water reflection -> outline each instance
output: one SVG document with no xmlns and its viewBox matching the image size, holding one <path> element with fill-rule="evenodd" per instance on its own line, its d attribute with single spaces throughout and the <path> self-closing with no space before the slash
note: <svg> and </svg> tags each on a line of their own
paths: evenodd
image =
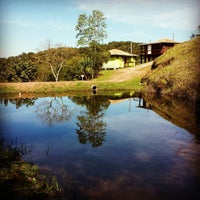
<svg viewBox="0 0 200 200">
<path fill-rule="evenodd" d="M 181 99 L 157 96 L 150 96 L 146 97 L 143 97 L 146 102 L 152 106 L 153 111 L 157 113 L 164 118 L 169 121 L 176 125 L 185 129 L 194 134 L 198 142 L 200 141 L 200 103 L 198 102 L 192 102 Z"/>
<path fill-rule="evenodd" d="M 91 96 L 87 97 L 74 97 L 71 99 L 79 105 L 85 105 L 87 109 L 86 111 L 81 111 L 79 115 L 77 115 L 77 123 L 78 129 L 75 130 L 78 135 L 79 142 L 83 144 L 90 143 L 93 147 L 97 147 L 102 145 L 105 140 L 106 132 L 106 123 L 103 121 L 104 113 L 107 109 L 109 106 L 110 102 L 108 101 L 108 97 L 100 96 Z"/>
<path fill-rule="evenodd" d="M 19 136 L 19 139 L 23 138 L 25 142 L 33 144 L 31 159 L 39 165 L 52 171 L 59 177 L 63 183 L 66 182 L 67 177 L 62 175 L 62 171 L 74 179 L 78 189 L 74 193 L 69 199 L 104 199 L 115 200 L 120 199 L 133 200 L 175 200 L 179 199 L 186 200 L 190 199 L 195 200 L 200 198 L 199 186 L 200 184 L 200 169 L 199 108 L 197 104 L 190 104 L 186 103 L 181 100 L 171 99 L 166 99 L 155 97 L 133 98 L 117 100 L 111 97 L 94 95 L 94 96 L 55 97 L 41 98 L 33 101 L 34 106 L 26 108 L 22 106 L 13 110 L 13 102 L 22 101 L 16 105 L 22 105 L 25 101 L 21 99 L 9 101 L 6 108 L 12 107 L 6 110 L 9 115 L 6 126 L 4 128 L 6 134 L 12 131 L 11 137 Z M 17 120 L 23 113 L 24 121 Z"/>
<path fill-rule="evenodd" d="M 160 96 L 145 96 L 141 97 L 133 97 L 132 100 L 138 102 L 137 107 L 147 109 L 151 109 L 162 117 L 176 125 L 185 129 L 194 134 L 198 143 L 200 140 L 200 103 L 189 102 L 182 99 L 162 97 Z M 104 115 L 110 104 L 110 102 L 119 101 L 108 96 L 103 96 L 93 95 L 91 96 L 73 96 L 68 98 L 72 100 L 71 101 L 80 106 L 85 106 L 86 110 L 80 112 L 77 116 L 77 127 L 78 125 L 77 133 L 79 136 L 79 142 L 84 143 L 90 142 L 92 144 L 91 138 L 95 138 L 95 134 L 97 137 L 98 131 L 101 136 L 102 141 L 106 133 L 106 123 L 103 121 Z M 72 116 L 74 108 L 70 107 L 65 101 L 62 97 L 49 97 L 40 102 L 35 108 L 36 116 L 49 126 L 53 125 L 60 122 L 68 121 Z M 6 107 L 10 103 L 14 105 L 16 109 L 17 109 L 23 106 L 30 107 L 34 106 L 37 99 L 39 98 L 0 98 L 0 104 L 2 104 Z"/>
<path fill-rule="evenodd" d="M 50 98 L 41 102 L 37 107 L 36 105 L 36 113 L 38 118 L 40 119 L 49 126 L 53 126 L 52 125 L 60 122 L 67 121 L 69 120 L 72 114 L 72 111 L 70 107 L 65 103 L 62 97 L 53 97 L 51 98 Z"/>
<path fill-rule="evenodd" d="M 0 104 L 4 104 L 4 106 L 8 106 L 9 103 L 14 104 L 16 107 L 16 109 L 20 108 L 20 107 L 25 105 L 26 107 L 33 106 L 34 106 L 35 102 L 37 99 L 38 98 L 20 98 L 10 99 L 4 98 L 0 98 Z"/>
</svg>

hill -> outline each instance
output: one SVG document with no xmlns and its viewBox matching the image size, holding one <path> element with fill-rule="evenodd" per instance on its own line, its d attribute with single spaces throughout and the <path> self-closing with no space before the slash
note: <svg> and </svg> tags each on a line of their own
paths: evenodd
<svg viewBox="0 0 200 200">
<path fill-rule="evenodd" d="M 108 49 L 116 48 L 136 54 L 139 52 L 140 48 L 139 43 L 127 41 L 121 42 L 116 42 L 114 41 L 107 44 L 98 45 L 98 60 L 92 72 L 92 61 L 90 57 L 91 51 L 88 47 L 81 48 L 63 47 L 65 46 L 56 47 L 55 45 L 51 45 L 47 44 L 47 49 L 35 53 L 31 52 L 27 53 L 23 53 L 17 56 L 5 58 L 0 58 L 0 82 L 42 82 L 59 80 L 60 81 L 72 81 L 81 80 L 81 74 L 84 74 L 86 80 L 90 80 L 94 77 L 92 74 L 95 68 L 96 78 L 104 62 L 108 62 L 107 61 L 109 57 Z"/>
<path fill-rule="evenodd" d="M 199 76 L 200 72 L 200 56 L 199 52 L 200 44 L 200 36 L 189 41 L 179 44 L 174 47 L 170 49 L 164 54 L 156 59 L 153 64 L 150 71 L 143 77 L 142 82 L 144 85 L 144 93 L 152 93 L 163 94 L 177 97 L 181 97 L 195 101 L 200 100 L 200 80 Z"/>
</svg>

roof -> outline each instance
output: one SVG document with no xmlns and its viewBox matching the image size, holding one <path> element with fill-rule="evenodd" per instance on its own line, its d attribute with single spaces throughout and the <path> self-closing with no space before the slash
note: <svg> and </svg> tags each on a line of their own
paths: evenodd
<svg viewBox="0 0 200 200">
<path fill-rule="evenodd" d="M 154 44 L 167 43 L 171 43 L 176 44 L 180 43 L 173 40 L 166 38 L 161 38 L 163 39 L 156 40 L 156 41 L 145 44 L 141 44 L 143 45 Z"/>
<path fill-rule="evenodd" d="M 110 52 L 109 53 L 112 55 L 125 56 L 139 56 L 135 54 L 131 54 L 127 52 L 117 49 L 112 49 L 108 51 Z"/>
</svg>

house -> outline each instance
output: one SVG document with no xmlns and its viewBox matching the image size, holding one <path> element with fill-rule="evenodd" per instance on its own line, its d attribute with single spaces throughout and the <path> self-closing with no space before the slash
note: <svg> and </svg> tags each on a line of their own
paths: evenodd
<svg viewBox="0 0 200 200">
<path fill-rule="evenodd" d="M 165 52 L 170 48 L 179 43 L 173 40 L 166 38 L 165 38 L 152 42 L 146 44 L 142 44 L 140 45 L 141 49 L 140 55 L 141 63 L 146 62 L 152 61 L 153 60 L 161 55 Z"/>
<path fill-rule="evenodd" d="M 110 69 L 114 69 L 114 70 L 116 69 L 128 67 L 132 67 L 135 66 L 136 61 L 136 57 L 138 57 L 139 56 L 135 54 L 131 54 L 127 52 L 117 49 L 111 49 L 113 50 L 109 50 L 110 56 L 109 60 L 108 61 L 108 62 L 103 64 L 102 69 L 106 69 L 104 70 Z"/>
</svg>

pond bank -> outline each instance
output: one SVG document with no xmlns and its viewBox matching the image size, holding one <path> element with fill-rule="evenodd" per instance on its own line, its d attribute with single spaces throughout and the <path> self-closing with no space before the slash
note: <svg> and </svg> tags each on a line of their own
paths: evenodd
<svg viewBox="0 0 200 200">
<path fill-rule="evenodd" d="M 140 83 L 140 79 L 136 77 L 136 79 L 123 82 L 118 82 L 96 81 L 76 81 L 54 82 L 38 82 L 16 83 L 0 83 L 0 95 L 2 96 L 11 95 L 20 96 L 18 97 L 25 96 L 29 96 L 30 94 L 38 96 L 50 94 L 54 94 L 56 95 L 65 93 L 70 94 L 70 93 L 83 94 L 90 94 L 94 91 L 92 88 L 93 85 L 97 86 L 95 92 L 102 93 L 107 93 L 105 94 L 113 93 L 113 91 L 120 91 L 139 92 L 141 91 L 143 87 Z"/>
</svg>

